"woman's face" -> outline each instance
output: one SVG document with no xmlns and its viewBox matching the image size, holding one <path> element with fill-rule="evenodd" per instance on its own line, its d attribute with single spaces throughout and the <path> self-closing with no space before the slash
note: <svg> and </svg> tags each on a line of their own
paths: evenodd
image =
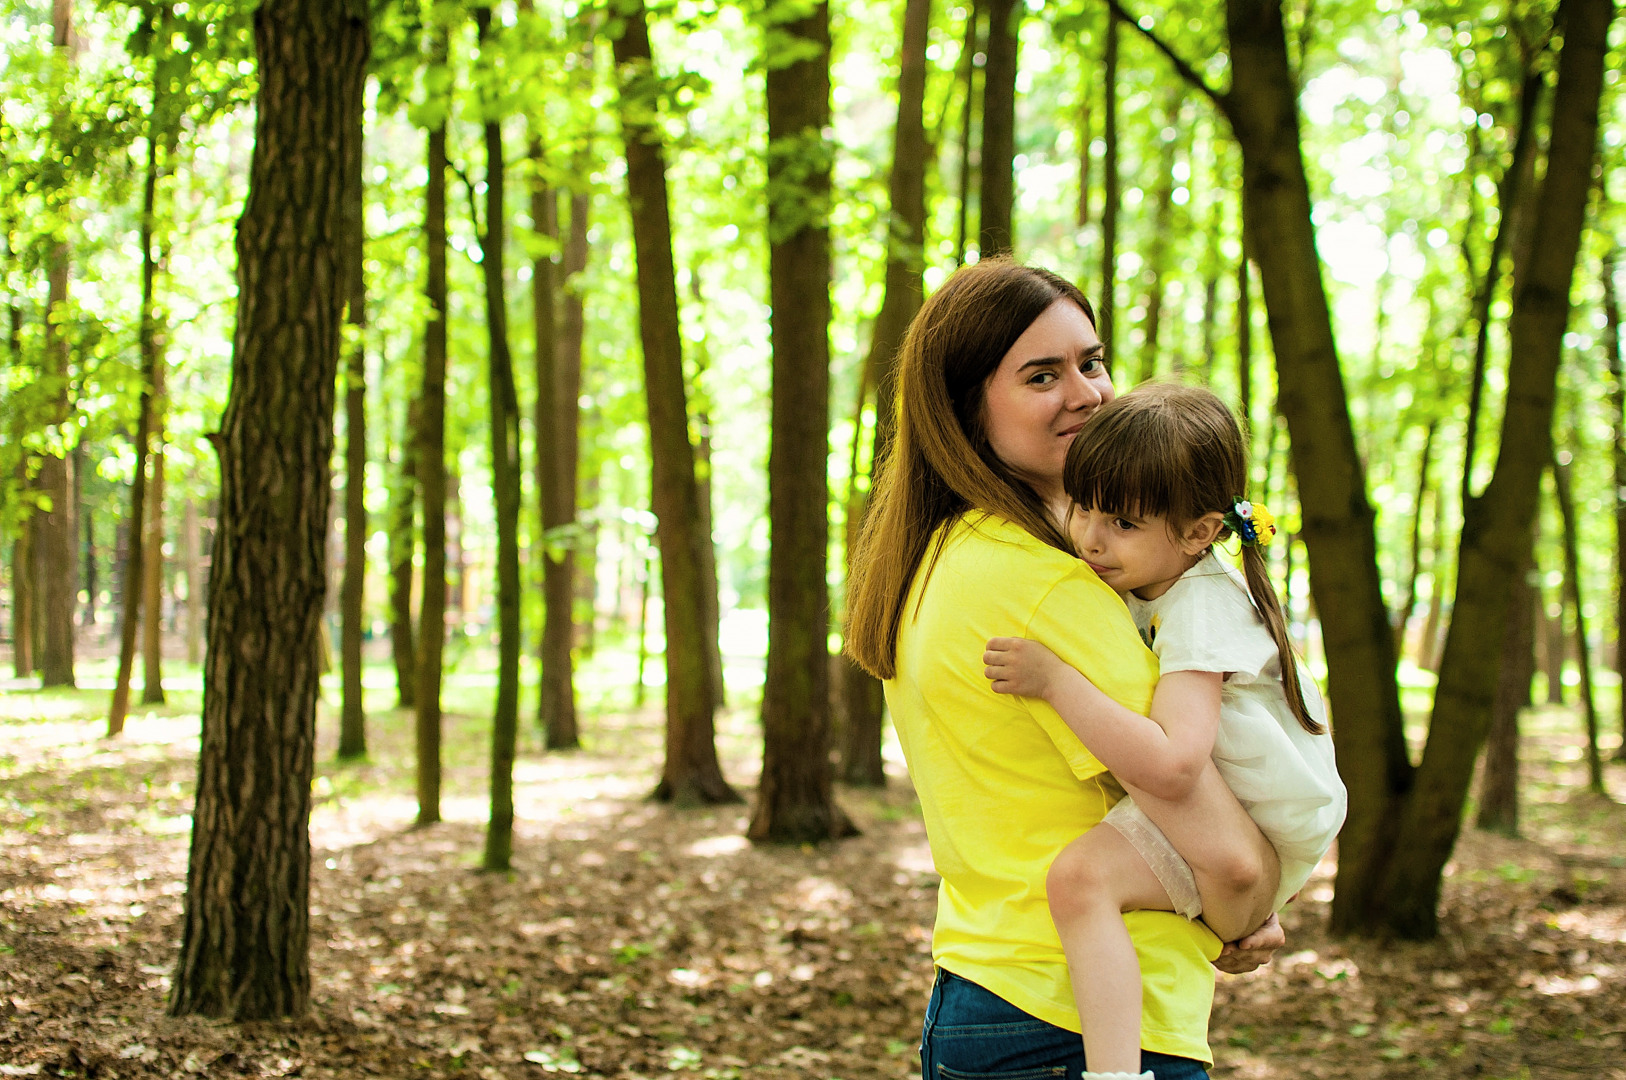
<svg viewBox="0 0 1626 1080">
<path fill-rule="evenodd" d="M 1103 345 L 1089 318 L 1075 303 L 1063 297 L 1046 309 L 1011 346 L 985 385 L 983 422 L 991 447 L 1001 461 L 1036 491 L 1055 510 L 1064 513 L 1068 502 L 1061 482 L 1069 443 L 1098 407 L 1113 399 L 1114 392 L 1105 363 Z"/>
</svg>

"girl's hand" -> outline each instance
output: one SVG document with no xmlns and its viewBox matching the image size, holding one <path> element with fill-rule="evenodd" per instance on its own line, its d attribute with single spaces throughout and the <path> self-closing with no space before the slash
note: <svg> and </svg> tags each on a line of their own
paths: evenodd
<svg viewBox="0 0 1626 1080">
<path fill-rule="evenodd" d="M 1034 698 L 1047 699 L 1057 683 L 1057 676 L 1064 670 L 1070 670 L 1050 649 L 1036 641 L 1017 637 L 1002 637 L 989 640 L 984 654 L 985 676 L 991 681 L 993 690 L 997 693 Z"/>
</svg>

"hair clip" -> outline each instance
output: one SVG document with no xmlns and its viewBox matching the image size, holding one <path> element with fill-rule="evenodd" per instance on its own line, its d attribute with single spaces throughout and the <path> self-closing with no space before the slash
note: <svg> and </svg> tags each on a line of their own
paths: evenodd
<svg viewBox="0 0 1626 1080">
<path fill-rule="evenodd" d="M 1223 522 L 1239 539 L 1244 546 L 1267 546 L 1275 535 L 1276 529 L 1274 517 L 1262 503 L 1251 502 L 1239 496 L 1234 498 L 1232 509 L 1224 515 Z"/>
</svg>

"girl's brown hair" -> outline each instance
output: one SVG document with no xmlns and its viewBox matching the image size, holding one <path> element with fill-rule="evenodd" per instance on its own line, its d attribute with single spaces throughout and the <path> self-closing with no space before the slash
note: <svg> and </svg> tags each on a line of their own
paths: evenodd
<svg viewBox="0 0 1626 1080">
<path fill-rule="evenodd" d="M 882 680 L 894 677 L 897 634 L 908 593 L 935 531 L 945 522 L 970 509 L 985 510 L 1014 522 L 1045 543 L 1072 555 L 1073 547 L 1036 492 L 1000 461 L 989 443 L 983 419 L 985 383 L 1014 343 L 1043 312 L 1060 299 L 1075 303 L 1094 324 L 1094 311 L 1078 288 L 1051 272 L 995 257 L 958 270 L 928 299 L 912 323 L 899 350 L 896 432 L 886 459 L 878 463 L 870 504 L 851 565 L 846 612 L 846 653 L 869 673 Z"/>
<path fill-rule="evenodd" d="M 1169 384 L 1145 384 L 1102 406 L 1069 446 L 1063 481 L 1069 497 L 1079 506 L 1133 516 L 1162 516 L 1177 536 L 1211 511 L 1228 515 L 1238 498 L 1246 498 L 1248 473 L 1243 439 L 1233 414 L 1219 398 L 1205 389 Z M 1260 546 L 1245 543 L 1242 549 L 1243 570 L 1250 595 L 1278 650 L 1287 702 L 1301 725 L 1312 734 L 1324 734 L 1325 728 L 1308 713 L 1283 611 L 1268 576 Z M 1228 525 L 1216 538 L 1221 541 L 1233 534 Z"/>
</svg>

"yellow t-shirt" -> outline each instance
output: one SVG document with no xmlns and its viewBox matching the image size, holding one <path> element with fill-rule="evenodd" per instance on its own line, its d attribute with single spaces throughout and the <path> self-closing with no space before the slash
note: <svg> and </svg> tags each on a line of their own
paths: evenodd
<svg viewBox="0 0 1626 1080">
<path fill-rule="evenodd" d="M 943 526 L 949 535 L 927 581 L 923 562 L 903 612 L 898 636 L 896 677 L 885 683 L 886 698 L 922 807 L 934 863 L 942 878 L 933 941 L 933 961 L 1055 1026 L 1080 1030 L 1065 960 L 1046 902 L 1045 878 L 1056 853 L 1103 817 L 1124 792 L 1046 702 L 994 694 L 983 674 L 981 655 L 991 636 L 1025 636 L 1043 642 L 1121 704 L 1144 713 L 1149 707 L 1158 674 L 1157 660 L 1143 644 L 1121 599 L 1080 561 L 1041 542 L 1004 518 L 973 512 Z M 1209 962 L 1222 945 L 1204 925 L 1163 912 L 1132 912 L 1125 916 L 1143 971 L 1143 1049 L 1210 1062 L 1207 1027 L 1215 979 Z"/>
</svg>

